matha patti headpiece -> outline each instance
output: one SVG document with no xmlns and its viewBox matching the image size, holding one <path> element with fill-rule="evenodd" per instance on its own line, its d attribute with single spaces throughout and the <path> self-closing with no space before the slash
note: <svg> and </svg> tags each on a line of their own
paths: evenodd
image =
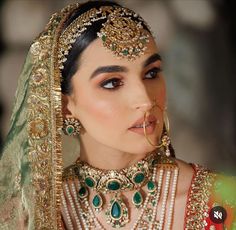
<svg viewBox="0 0 236 230">
<path fill-rule="evenodd" d="M 133 60 L 137 57 L 144 53 L 148 40 L 149 35 L 147 31 L 143 29 L 142 23 L 143 24 L 148 27 L 148 26 L 141 17 L 129 9 L 118 7 L 107 6 L 103 6 L 98 9 L 94 8 L 86 12 L 74 20 L 65 30 L 62 34 L 59 39 L 59 52 L 58 56 L 59 68 L 63 70 L 63 64 L 67 61 L 67 56 L 74 43 L 76 40 L 93 22 L 98 21 L 104 19 L 108 19 L 103 25 L 98 35 L 102 40 L 105 47 L 113 52 L 114 55 L 120 58 L 126 57 L 130 60 Z"/>
</svg>

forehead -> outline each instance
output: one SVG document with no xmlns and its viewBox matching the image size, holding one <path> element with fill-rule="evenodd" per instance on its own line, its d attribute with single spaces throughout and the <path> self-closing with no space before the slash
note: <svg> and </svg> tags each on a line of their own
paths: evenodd
<svg viewBox="0 0 236 230">
<path fill-rule="evenodd" d="M 84 51 L 81 57 L 80 62 L 80 68 L 84 66 L 85 67 L 93 67 L 107 65 L 114 65 L 131 66 L 135 66 L 142 63 L 149 57 L 153 54 L 158 52 L 158 49 L 155 41 L 152 36 L 149 37 L 149 41 L 147 44 L 147 48 L 144 53 L 135 59 L 135 60 L 131 61 L 124 57 L 125 58 L 119 58 L 115 56 L 111 50 L 106 49 L 103 45 L 102 41 L 99 37 L 91 43 Z"/>
</svg>

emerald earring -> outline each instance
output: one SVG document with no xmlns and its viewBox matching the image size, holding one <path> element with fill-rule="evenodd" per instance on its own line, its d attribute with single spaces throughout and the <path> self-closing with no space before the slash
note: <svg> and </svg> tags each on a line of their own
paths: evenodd
<svg viewBox="0 0 236 230">
<path fill-rule="evenodd" d="M 66 135 L 70 136 L 74 136 L 79 135 L 82 127 L 81 123 L 76 119 L 74 118 L 66 118 L 63 123 L 63 130 Z"/>
</svg>

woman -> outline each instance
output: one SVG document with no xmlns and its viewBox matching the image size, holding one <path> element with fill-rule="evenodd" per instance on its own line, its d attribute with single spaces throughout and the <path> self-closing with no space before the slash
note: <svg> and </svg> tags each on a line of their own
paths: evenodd
<svg viewBox="0 0 236 230">
<path fill-rule="evenodd" d="M 71 5 L 53 15 L 48 25 L 32 45 L 20 78 L 10 131 L 1 158 L 1 174 L 0 217 L 1 229 L 111 229 L 116 228 L 131 229 L 215 229 L 232 228 L 235 218 L 235 200 L 231 193 L 233 180 L 215 174 L 196 165 L 191 165 L 175 158 L 168 134 L 169 128 L 165 111 L 166 95 L 165 82 L 161 70 L 162 64 L 158 46 L 155 42 L 148 26 L 143 19 L 132 11 L 114 3 L 103 1 L 93 1 L 88 3 Z M 69 152 L 66 146 L 71 145 L 71 138 L 62 141 L 62 129 L 66 135 L 79 138 L 81 151 L 73 150 L 74 161 L 65 167 L 65 162 L 68 162 Z M 218 222 L 213 218 L 216 211 L 222 221 Z"/>
</svg>

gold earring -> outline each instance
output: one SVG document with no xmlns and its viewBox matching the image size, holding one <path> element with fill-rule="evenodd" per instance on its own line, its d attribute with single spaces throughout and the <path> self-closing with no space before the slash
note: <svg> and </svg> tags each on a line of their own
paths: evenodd
<svg viewBox="0 0 236 230">
<path fill-rule="evenodd" d="M 63 130 L 66 135 L 70 136 L 74 136 L 79 135 L 82 127 L 81 123 L 76 119 L 74 118 L 66 118 L 63 123 Z"/>
<path fill-rule="evenodd" d="M 170 139 L 170 138 L 167 132 L 165 130 L 161 138 L 161 145 L 164 149 L 165 154 L 168 158 L 170 155 L 170 151 L 169 147 L 171 142 Z"/>
</svg>

